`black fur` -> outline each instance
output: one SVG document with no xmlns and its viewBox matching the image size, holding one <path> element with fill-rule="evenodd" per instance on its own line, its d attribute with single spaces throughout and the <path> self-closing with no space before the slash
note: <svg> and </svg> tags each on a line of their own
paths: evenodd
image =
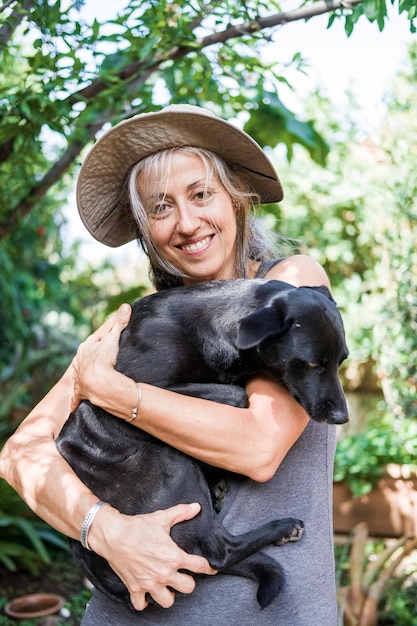
<svg viewBox="0 0 417 626">
<path fill-rule="evenodd" d="M 242 407 L 246 406 L 247 398 L 243 387 L 247 377 L 259 371 L 267 371 L 275 379 L 284 384 L 314 420 L 338 425 L 347 421 L 347 407 L 338 376 L 338 367 L 347 355 L 342 319 L 326 287 L 296 288 L 282 282 L 259 279 L 243 280 L 217 281 L 164 291 L 141 299 L 134 303 L 131 321 L 122 336 L 116 368 L 133 379 L 187 394 Z M 225 471 L 209 468 L 122 420 L 84 401 L 67 421 L 57 441 L 59 451 L 94 494 L 128 515 L 150 512 L 184 502 L 200 502 L 203 510 L 197 517 L 172 527 L 172 537 L 186 552 L 204 555 L 214 568 L 227 573 L 251 578 L 258 583 L 258 601 L 261 607 L 267 606 L 281 590 L 285 580 L 281 567 L 260 549 L 266 545 L 298 540 L 302 536 L 303 522 L 295 519 L 274 520 L 241 536 L 233 536 L 223 527 L 216 513 L 224 496 Z M 73 551 L 89 579 L 106 594 L 130 605 L 129 592 L 104 559 L 72 540 Z"/>
</svg>

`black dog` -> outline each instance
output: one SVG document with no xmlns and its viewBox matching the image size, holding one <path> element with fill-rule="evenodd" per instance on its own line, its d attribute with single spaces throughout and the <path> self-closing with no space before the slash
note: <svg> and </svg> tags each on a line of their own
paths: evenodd
<svg viewBox="0 0 417 626">
<path fill-rule="evenodd" d="M 134 302 L 131 320 L 122 336 L 116 368 L 133 379 L 187 394 L 242 407 L 246 406 L 247 399 L 243 386 L 247 377 L 255 372 L 266 371 L 275 379 L 284 384 L 315 421 L 339 424 L 347 422 L 347 407 L 337 372 L 347 354 L 342 319 L 326 287 L 296 288 L 279 281 L 237 279 L 232 281 L 218 281 L 163 291 Z M 275 560 L 258 550 L 266 545 L 298 540 L 302 536 L 303 522 L 293 519 L 275 520 L 240 536 L 233 536 L 223 527 L 216 513 L 220 506 L 213 486 L 226 472 L 209 468 L 124 421 L 84 401 L 65 423 L 57 441 L 58 449 L 82 480 L 99 498 L 108 502 L 122 512 L 131 515 L 167 508 L 182 502 L 199 502 L 203 508 L 197 517 L 172 527 L 172 538 L 188 553 L 202 554 L 216 570 L 253 579 L 259 584 L 257 598 L 261 607 L 267 606 L 281 590 L 284 581 L 282 570 Z M 128 590 L 103 558 L 83 548 L 79 542 L 72 541 L 72 548 L 85 573 L 97 588 L 114 598 L 130 604 Z"/>
</svg>

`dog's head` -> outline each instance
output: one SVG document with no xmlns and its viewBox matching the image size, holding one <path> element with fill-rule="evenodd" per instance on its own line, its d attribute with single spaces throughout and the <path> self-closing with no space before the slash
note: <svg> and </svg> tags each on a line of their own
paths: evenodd
<svg viewBox="0 0 417 626">
<path fill-rule="evenodd" d="M 240 321 L 236 345 L 241 350 L 256 349 L 257 355 L 269 373 L 277 380 L 283 383 L 310 416 L 316 421 L 337 424 L 345 423 L 348 419 L 347 405 L 338 375 L 338 369 L 348 355 L 342 318 L 327 287 L 305 287 L 282 289 L 282 283 L 277 283 L 280 287 L 275 295 L 269 300 L 268 304 Z"/>
</svg>

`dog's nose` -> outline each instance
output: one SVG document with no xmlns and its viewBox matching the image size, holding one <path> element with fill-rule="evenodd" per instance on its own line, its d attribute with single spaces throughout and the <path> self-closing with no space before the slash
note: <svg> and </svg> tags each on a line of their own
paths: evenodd
<svg viewBox="0 0 417 626">
<path fill-rule="evenodd" d="M 332 411 L 329 415 L 327 419 L 325 421 L 330 424 L 340 425 L 343 424 L 347 423 L 349 420 L 349 416 L 347 412 L 348 411 Z"/>
<path fill-rule="evenodd" d="M 314 420 L 318 422 L 322 422 L 330 424 L 340 425 L 348 422 L 349 416 L 346 403 L 341 402 L 337 407 L 332 401 L 328 400 L 312 407 L 310 407 L 311 411 L 306 410 Z"/>
</svg>

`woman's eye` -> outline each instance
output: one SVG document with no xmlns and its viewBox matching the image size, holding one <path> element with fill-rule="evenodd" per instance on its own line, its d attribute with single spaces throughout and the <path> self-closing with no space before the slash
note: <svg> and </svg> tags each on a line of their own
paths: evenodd
<svg viewBox="0 0 417 626">
<path fill-rule="evenodd" d="M 200 201 L 207 202 L 212 195 L 212 191 L 208 189 L 202 189 L 204 190 L 197 191 L 194 195 L 194 199 L 198 201 Z"/>
<path fill-rule="evenodd" d="M 150 217 L 151 217 L 155 219 L 163 219 L 171 214 L 173 210 L 173 207 L 168 204 L 158 204 L 151 208 L 150 212 L 149 213 Z"/>
</svg>

